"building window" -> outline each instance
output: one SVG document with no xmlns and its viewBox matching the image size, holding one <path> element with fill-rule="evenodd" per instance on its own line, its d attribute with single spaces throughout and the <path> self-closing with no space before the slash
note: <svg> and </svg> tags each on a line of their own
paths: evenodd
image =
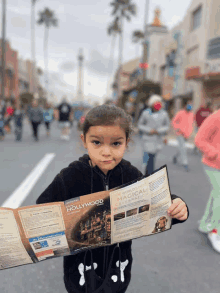
<svg viewBox="0 0 220 293">
<path fill-rule="evenodd" d="M 153 79 L 157 78 L 156 77 L 156 64 L 153 64 L 152 68 L 151 77 Z"/>
<path fill-rule="evenodd" d="M 162 66 L 160 69 L 160 82 L 163 84 L 165 74 L 166 66 Z"/>
<path fill-rule="evenodd" d="M 220 58 L 220 37 L 216 38 L 215 38 L 209 41 L 208 45 L 207 58 L 208 59 L 215 59 Z"/>
<path fill-rule="evenodd" d="M 192 17 L 192 30 L 194 30 L 198 28 L 201 24 L 202 10 L 202 6 L 201 6 L 193 12 Z"/>
</svg>

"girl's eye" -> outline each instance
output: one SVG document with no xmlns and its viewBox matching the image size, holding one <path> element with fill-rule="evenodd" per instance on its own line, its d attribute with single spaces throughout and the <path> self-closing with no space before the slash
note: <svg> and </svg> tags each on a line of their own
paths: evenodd
<svg viewBox="0 0 220 293">
<path fill-rule="evenodd" d="M 118 146 L 121 145 L 121 142 L 117 142 L 113 143 L 114 146 Z M 92 141 L 93 144 L 97 146 L 97 145 L 101 143 L 98 141 Z"/>
<path fill-rule="evenodd" d="M 114 145 L 117 146 L 122 145 L 120 144 L 122 143 L 118 142 L 113 143 L 118 145 Z"/>
<path fill-rule="evenodd" d="M 98 143 L 101 143 L 98 141 L 92 141 L 93 144 L 98 145 Z"/>
</svg>

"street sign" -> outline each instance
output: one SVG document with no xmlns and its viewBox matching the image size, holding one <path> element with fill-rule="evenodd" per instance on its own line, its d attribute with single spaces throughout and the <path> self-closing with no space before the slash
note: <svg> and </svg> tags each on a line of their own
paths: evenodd
<svg viewBox="0 0 220 293">
<path fill-rule="evenodd" d="M 148 67 L 148 63 L 139 63 L 139 67 L 142 68 L 147 69 Z"/>
</svg>

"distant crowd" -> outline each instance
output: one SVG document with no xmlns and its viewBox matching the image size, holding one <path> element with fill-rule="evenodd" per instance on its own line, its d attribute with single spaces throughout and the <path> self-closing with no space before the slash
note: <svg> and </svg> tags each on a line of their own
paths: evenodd
<svg viewBox="0 0 220 293">
<path fill-rule="evenodd" d="M 16 106 L 13 107 L 10 102 L 6 102 L 0 101 L 0 141 L 4 141 L 6 136 L 12 132 L 12 125 L 14 126 L 15 142 L 21 142 L 23 134 L 24 123 L 25 117 L 31 127 L 34 141 L 39 141 L 39 125 L 45 125 L 46 136 L 49 137 L 51 129 L 51 123 L 55 120 L 59 121 L 59 126 L 61 130 L 61 134 L 60 139 L 68 141 L 70 138 L 70 128 L 73 124 L 73 120 L 77 121 L 77 125 L 78 129 L 80 129 L 85 117 L 86 111 L 83 107 L 72 107 L 65 97 L 63 97 L 62 102 L 57 107 L 53 107 L 50 103 L 46 102 L 44 106 L 38 104 L 38 100 L 33 100 L 32 105 L 23 106 L 18 99 Z"/>
</svg>

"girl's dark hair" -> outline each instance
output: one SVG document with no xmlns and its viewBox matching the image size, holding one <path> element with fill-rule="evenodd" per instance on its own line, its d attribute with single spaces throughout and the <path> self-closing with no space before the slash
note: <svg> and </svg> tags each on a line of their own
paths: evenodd
<svg viewBox="0 0 220 293">
<path fill-rule="evenodd" d="M 82 126 L 82 129 L 84 137 L 86 137 L 86 134 L 91 126 L 110 126 L 114 125 L 119 126 L 123 129 L 124 129 L 126 136 L 126 141 L 130 138 L 134 130 L 133 128 L 132 121 L 132 117 L 128 114 L 121 108 L 114 105 L 108 105 L 105 104 L 98 106 L 91 109 L 87 114 L 85 118 L 84 122 Z"/>
</svg>

